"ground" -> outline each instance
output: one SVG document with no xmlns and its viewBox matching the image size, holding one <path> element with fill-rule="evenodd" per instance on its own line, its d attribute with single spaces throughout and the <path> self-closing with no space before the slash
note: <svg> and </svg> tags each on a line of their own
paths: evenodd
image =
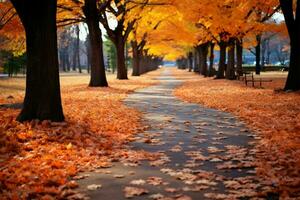
<svg viewBox="0 0 300 200">
<path fill-rule="evenodd" d="M 28 123 L 21 124 L 15 121 L 16 116 L 21 111 L 16 107 L 8 108 L 7 104 L 16 104 L 22 102 L 24 93 L 24 78 L 0 79 L 0 85 L 1 91 L 0 104 L 6 104 L 0 108 L 0 185 L 0 196 L 11 198 L 16 197 L 28 198 L 40 197 L 48 194 L 53 195 L 57 195 L 62 191 L 57 187 L 68 184 L 70 176 L 74 176 L 77 172 L 90 169 L 99 166 L 106 166 L 114 156 L 119 157 L 127 153 L 122 144 L 128 141 L 131 135 L 144 128 L 140 123 L 140 114 L 139 112 L 124 105 L 122 101 L 128 94 L 136 89 L 141 88 L 157 83 L 152 77 L 154 77 L 161 72 L 157 71 L 140 77 L 130 77 L 130 81 L 120 81 L 115 79 L 115 75 L 108 74 L 109 88 L 88 88 L 89 75 L 67 75 L 63 74 L 61 78 L 63 107 L 65 112 L 66 122 L 62 123 L 41 122 L 35 121 Z"/>
<path fill-rule="evenodd" d="M 272 179 L 279 187 L 280 193 L 284 193 L 294 194 L 296 189 L 299 193 L 300 173 L 300 161 L 299 157 L 300 143 L 300 93 L 284 92 L 279 89 L 284 87 L 287 73 L 283 72 L 270 72 L 262 73 L 262 77 L 273 81 L 269 83 L 263 83 L 263 88 L 254 88 L 250 86 L 246 87 L 243 81 L 213 80 L 213 78 L 204 78 L 192 73 L 182 71 L 174 70 L 173 73 L 177 78 L 188 80 L 181 87 L 177 88 L 174 94 L 185 101 L 197 103 L 209 107 L 232 113 L 247 124 L 248 127 L 261 137 L 258 147 L 263 153 L 260 157 L 261 161 L 260 173 Z"/>
<path fill-rule="evenodd" d="M 109 79 L 111 88 L 103 89 L 87 88 L 88 76 L 61 76 L 64 109 L 67 121 L 63 123 L 40 122 L 36 121 L 22 125 L 13 120 L 20 110 L 2 107 L 0 111 L 2 115 L 0 123 L 1 137 L 0 194 L 6 198 L 56 198 L 83 199 L 88 198 L 121 199 L 125 198 L 148 199 L 234 199 L 238 198 L 247 199 L 276 199 L 289 196 L 295 199 L 299 198 L 299 161 L 295 155 L 299 154 L 299 94 L 278 92 L 274 93 L 273 88 L 282 85 L 282 74 L 278 74 L 278 78 L 269 74 L 275 81 L 264 85 L 268 89 L 261 89 L 246 87 L 241 82 L 220 80 L 204 79 L 193 73 L 167 68 L 139 78 L 130 77 L 130 81 L 116 81 L 111 75 Z M 17 78 L 12 80 L 0 80 L 1 96 L 1 104 L 21 102 L 24 79 Z M 287 122 L 283 125 L 272 116 L 280 117 Z M 12 84 L 6 90 L 2 89 L 8 85 L 8 81 Z M 128 96 L 134 89 L 136 91 Z"/>
</svg>

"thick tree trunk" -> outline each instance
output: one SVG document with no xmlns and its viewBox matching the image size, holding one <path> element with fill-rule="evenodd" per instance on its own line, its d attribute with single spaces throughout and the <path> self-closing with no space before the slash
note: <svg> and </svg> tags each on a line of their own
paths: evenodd
<svg viewBox="0 0 300 200">
<path fill-rule="evenodd" d="M 226 42 L 222 41 L 219 43 L 220 51 L 219 66 L 216 78 L 219 79 L 225 78 L 224 74 L 226 66 L 226 50 L 227 46 Z"/>
<path fill-rule="evenodd" d="M 208 43 L 206 43 L 201 45 L 200 44 L 198 52 L 199 54 L 200 70 L 200 74 L 204 75 L 202 76 L 207 76 L 207 64 L 208 48 Z"/>
<path fill-rule="evenodd" d="M 22 111 L 16 119 L 21 122 L 34 119 L 57 121 L 63 121 L 64 117 L 61 102 L 58 59 L 57 48 L 56 16 L 56 8 L 57 4 L 56 0 L 11 0 L 24 26 L 26 35 L 27 61 L 26 92 Z"/>
<path fill-rule="evenodd" d="M 300 58 L 299 54 L 300 50 L 300 40 L 298 35 L 292 40 L 291 41 L 291 49 L 290 60 L 289 71 L 287 79 L 284 90 L 292 90 L 297 91 L 295 90 L 300 90 Z M 300 24 L 299 25 L 300 27 Z"/>
<path fill-rule="evenodd" d="M 125 62 L 125 44 L 124 39 L 122 33 L 123 29 L 119 29 L 122 30 L 116 34 L 117 36 L 117 40 L 116 38 L 115 44 L 117 52 L 117 79 L 124 80 L 128 79 L 127 72 L 127 70 Z"/>
<path fill-rule="evenodd" d="M 213 67 L 214 63 L 214 48 L 215 44 L 211 42 L 210 44 L 210 48 L 209 63 L 208 76 L 211 77 L 215 75 L 215 71 Z"/>
<path fill-rule="evenodd" d="M 199 74 L 202 74 L 202 67 L 203 69 L 202 62 L 203 58 L 202 57 L 203 55 L 202 50 L 200 45 L 199 45 L 197 46 L 196 47 L 195 56 L 197 56 L 197 59 L 199 62 L 198 61 L 199 65 L 198 64 L 199 71 L 198 69 Z"/>
<path fill-rule="evenodd" d="M 237 71 L 236 69 L 238 75 L 240 76 L 244 75 L 241 73 L 243 72 L 242 68 L 243 60 L 243 44 L 242 40 L 238 39 L 236 41 L 236 48 L 237 64 L 237 68 L 236 66 Z"/>
<path fill-rule="evenodd" d="M 133 60 L 133 67 L 132 76 L 140 76 L 140 59 L 138 46 L 137 41 L 132 41 L 131 44 L 132 44 Z"/>
<path fill-rule="evenodd" d="M 261 35 L 257 35 L 256 38 L 257 44 L 255 48 L 256 61 L 256 65 L 255 70 L 256 68 L 256 74 L 259 75 L 261 71 L 261 66 L 260 62 L 261 58 Z"/>
<path fill-rule="evenodd" d="M 233 38 L 232 37 L 229 41 L 228 46 L 228 61 L 226 71 L 226 79 L 231 80 L 235 79 L 235 42 L 234 44 L 235 39 Z"/>
<path fill-rule="evenodd" d="M 280 0 L 280 6 L 285 18 L 285 20 L 290 38 L 291 49 L 290 58 L 290 62 L 289 71 L 287 79 L 284 90 L 291 90 L 295 91 L 300 90 L 300 58 L 299 54 L 300 50 L 300 37 L 299 39 L 300 31 L 300 0 L 297 0 L 297 5 L 295 14 L 294 16 L 293 5 L 293 1 L 291 0 Z"/>
<path fill-rule="evenodd" d="M 86 22 L 88 26 L 89 33 L 91 62 L 91 77 L 89 85 L 91 87 L 107 87 L 108 85 L 106 78 L 105 72 L 105 68 L 103 54 L 103 47 L 102 34 L 99 26 L 99 22 L 97 18 L 98 14 L 97 9 L 96 0 L 85 0 L 85 5 L 83 8 L 84 13 L 86 17 Z"/>
</svg>

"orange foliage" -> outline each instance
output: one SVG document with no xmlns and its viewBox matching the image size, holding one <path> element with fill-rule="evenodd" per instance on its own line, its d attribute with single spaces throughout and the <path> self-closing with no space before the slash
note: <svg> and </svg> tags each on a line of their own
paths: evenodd
<svg viewBox="0 0 300 200">
<path fill-rule="evenodd" d="M 19 18 L 17 15 L 15 10 L 12 5 L 9 1 L 3 1 L 5 2 L 0 2 L 0 49 L 10 50 L 14 52 L 16 54 L 20 54 L 24 53 L 25 49 L 25 35 L 23 27 Z"/>
<path fill-rule="evenodd" d="M 131 140 L 133 134 L 144 128 L 140 122 L 140 113 L 124 105 L 122 101 L 129 93 L 136 89 L 148 86 L 155 83 L 151 78 L 160 72 L 152 72 L 152 75 L 147 75 L 124 82 L 116 80 L 110 82 L 110 88 L 89 88 L 85 85 L 66 85 L 62 87 L 63 104 L 66 118 L 66 122 L 58 123 L 33 121 L 22 124 L 16 121 L 15 118 L 20 111 L 6 108 L 0 108 L 0 182 L 0 195 L 2 198 L 15 199 L 25 199 L 40 198 L 45 195 L 58 196 L 64 195 L 63 190 L 67 188 L 71 188 L 73 184 L 68 180 L 80 171 L 104 167 L 109 165 L 110 161 L 130 156 L 130 152 L 124 149 L 123 144 Z M 8 100 L 1 97 L 0 103 L 13 103 L 22 101 L 22 95 L 18 94 L 14 100 Z M 143 157 L 145 153 L 140 153 L 135 155 L 136 159 Z"/>
<path fill-rule="evenodd" d="M 172 71 L 176 76 L 187 80 L 184 84 L 175 91 L 175 95 L 186 101 L 196 103 L 227 112 L 233 113 L 244 121 L 262 138 L 258 146 L 262 154 L 257 156 L 261 159 L 261 164 L 259 172 L 262 176 L 267 176 L 278 185 L 282 193 L 292 194 L 300 189 L 300 160 L 299 156 L 300 146 L 300 93 L 294 93 L 274 92 L 274 88 L 282 87 L 284 83 L 284 78 L 273 78 L 273 83 L 263 83 L 265 89 L 260 89 L 244 86 L 244 81 L 213 80 L 210 78 L 202 78 L 197 75 L 182 71 Z"/>
</svg>

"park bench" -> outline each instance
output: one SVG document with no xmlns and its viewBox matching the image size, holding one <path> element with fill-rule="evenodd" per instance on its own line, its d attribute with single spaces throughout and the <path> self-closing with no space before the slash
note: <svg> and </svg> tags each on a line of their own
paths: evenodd
<svg viewBox="0 0 300 200">
<path fill-rule="evenodd" d="M 243 72 L 243 75 L 246 86 L 248 86 L 248 83 L 252 83 L 252 86 L 255 87 L 255 82 L 259 82 L 260 87 L 262 87 L 262 83 L 265 82 L 272 82 L 272 80 L 271 79 L 255 78 L 254 77 L 254 73 L 252 72 Z"/>
</svg>

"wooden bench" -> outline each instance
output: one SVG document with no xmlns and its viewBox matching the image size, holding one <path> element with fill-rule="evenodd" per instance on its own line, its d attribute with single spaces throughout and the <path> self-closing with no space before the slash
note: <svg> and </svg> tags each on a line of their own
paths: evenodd
<svg viewBox="0 0 300 200">
<path fill-rule="evenodd" d="M 262 82 L 272 82 L 272 80 L 268 79 L 258 78 L 254 78 L 254 73 L 252 72 L 243 72 L 244 78 L 244 80 L 247 87 L 248 85 L 249 84 L 247 83 L 252 82 L 252 86 L 255 87 L 255 82 L 259 82 L 261 88 L 262 86 Z"/>
</svg>

